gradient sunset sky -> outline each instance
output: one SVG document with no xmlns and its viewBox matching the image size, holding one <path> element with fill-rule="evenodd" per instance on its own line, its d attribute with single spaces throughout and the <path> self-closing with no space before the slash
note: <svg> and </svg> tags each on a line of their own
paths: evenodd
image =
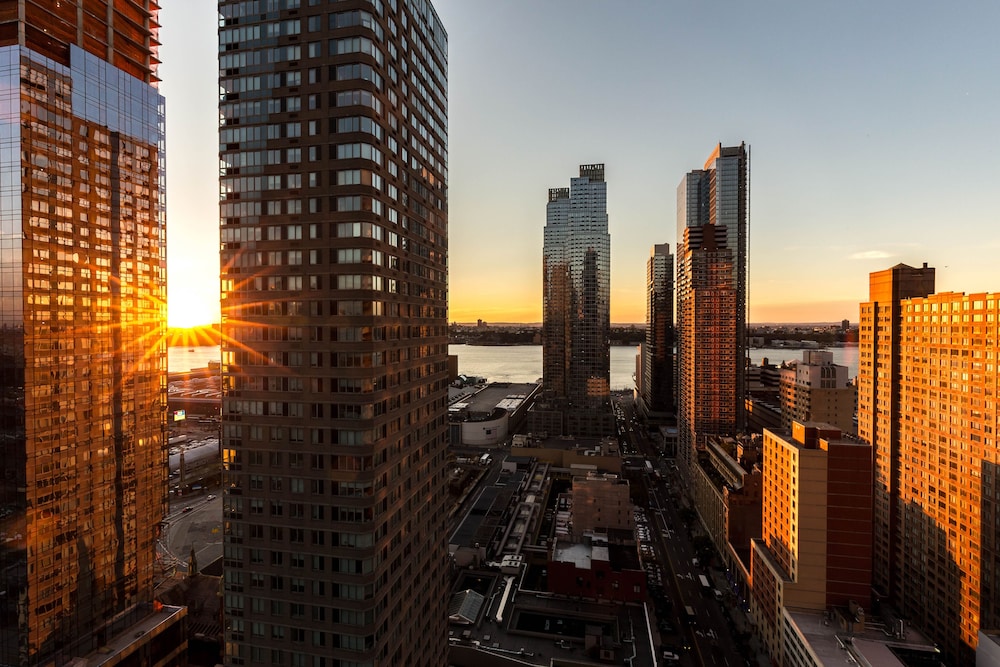
<svg viewBox="0 0 1000 667">
<path fill-rule="evenodd" d="M 1000 3 L 953 6 L 936 2 L 682 2 L 643 0 L 434 0 L 449 35 L 449 321 L 534 322 L 541 321 L 541 254 L 547 188 L 566 187 L 582 163 L 605 162 L 612 247 L 611 318 L 616 323 L 645 321 L 645 264 L 653 243 L 675 244 L 677 184 L 688 170 L 700 168 L 716 143 L 751 145 L 749 292 L 751 322 L 858 320 L 858 303 L 867 298 L 868 273 L 901 263 L 936 266 L 938 291 L 1000 291 L 1000 209 L 995 200 L 1000 187 L 1000 49 L 995 45 Z M 213 0 L 168 0 L 161 11 L 161 90 L 167 99 L 169 324 L 183 326 L 218 321 L 217 12 Z"/>
</svg>

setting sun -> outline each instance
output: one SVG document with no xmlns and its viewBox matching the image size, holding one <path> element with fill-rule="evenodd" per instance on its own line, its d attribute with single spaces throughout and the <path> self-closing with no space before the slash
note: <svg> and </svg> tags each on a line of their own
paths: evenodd
<svg viewBox="0 0 1000 667">
<path fill-rule="evenodd" d="M 208 325 L 218 321 L 219 317 L 208 304 L 190 300 L 171 300 L 168 305 L 168 325 L 172 328 L 190 328 Z"/>
</svg>

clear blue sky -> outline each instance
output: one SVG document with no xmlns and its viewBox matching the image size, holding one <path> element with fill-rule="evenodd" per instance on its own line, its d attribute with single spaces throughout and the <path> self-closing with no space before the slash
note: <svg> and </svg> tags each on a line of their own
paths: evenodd
<svg viewBox="0 0 1000 667">
<path fill-rule="evenodd" d="M 451 321 L 538 321 L 541 317 L 541 250 L 547 188 L 568 186 L 580 163 L 606 163 L 612 255 L 612 321 L 635 322 L 644 320 L 645 263 L 653 243 L 675 243 L 676 187 L 685 172 L 700 167 L 716 143 L 751 145 L 750 321 L 857 321 L 857 304 L 867 298 L 868 273 L 901 262 L 936 266 L 938 291 L 1000 291 L 1000 213 L 993 194 L 999 191 L 1000 55 L 994 32 L 1000 23 L 1000 3 L 967 3 L 960 8 L 933 2 L 709 2 L 562 0 L 435 0 L 435 6 L 449 34 L 450 284 Z M 215 3 L 208 0 L 169 0 L 161 11 L 161 88 L 167 99 L 169 281 L 172 324 L 217 319 L 217 88 Z"/>
</svg>

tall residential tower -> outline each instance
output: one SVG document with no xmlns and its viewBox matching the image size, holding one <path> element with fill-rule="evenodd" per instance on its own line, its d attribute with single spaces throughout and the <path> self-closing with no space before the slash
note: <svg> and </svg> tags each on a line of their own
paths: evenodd
<svg viewBox="0 0 1000 667">
<path fill-rule="evenodd" d="M 428 0 L 346 0 L 338 3 L 291 0 L 220 0 L 220 117 L 224 459 L 226 664 L 308 665 L 315 667 L 391 665 L 440 666 L 446 663 L 445 449 L 447 408 L 447 34 Z"/>
<path fill-rule="evenodd" d="M 887 598 L 940 645 L 951 664 L 973 664 L 980 629 L 1000 628 L 1000 459 L 997 448 L 998 418 L 997 399 L 1000 382 L 996 361 L 1000 355 L 1000 293 L 935 293 L 935 268 L 900 265 L 870 275 L 870 298 L 860 307 L 858 402 L 858 432 L 874 449 L 874 487 L 873 586 L 880 598 Z"/>
<path fill-rule="evenodd" d="M 695 450 L 703 445 L 708 435 L 735 434 L 744 427 L 744 389 L 746 346 L 748 175 L 748 150 L 745 145 L 724 148 L 719 144 L 701 169 L 688 173 L 677 188 L 677 265 L 676 300 L 679 456 L 686 465 L 692 462 Z"/>
<path fill-rule="evenodd" d="M 0 665 L 64 664 L 100 651 L 102 665 L 145 658 L 145 664 L 164 664 L 185 651 L 181 610 L 154 610 L 153 591 L 157 540 L 167 507 L 164 101 L 157 91 L 158 3 L 147 0 L 1 3 L 0 18 L 0 374 Z M 173 649 L 151 658 L 148 641 L 158 637 Z"/>
<path fill-rule="evenodd" d="M 571 179 L 570 188 L 549 189 L 543 247 L 543 379 L 545 389 L 579 407 L 597 405 L 605 402 L 609 394 L 610 376 L 609 330 L 610 326 L 610 236 L 608 232 L 607 189 L 604 164 L 580 165 L 580 177 Z"/>
</svg>

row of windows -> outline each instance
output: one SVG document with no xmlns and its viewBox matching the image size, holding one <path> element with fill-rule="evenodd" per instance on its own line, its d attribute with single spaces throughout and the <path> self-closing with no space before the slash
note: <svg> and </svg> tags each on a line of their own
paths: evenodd
<svg viewBox="0 0 1000 667">
<path fill-rule="evenodd" d="M 374 316 L 418 318 L 447 318 L 445 305 L 421 305 L 392 302 L 351 302 L 351 304 L 360 303 L 361 314 L 356 313 L 357 308 L 352 305 L 341 308 L 340 302 L 331 302 L 329 309 L 325 308 L 322 301 L 279 300 L 266 303 L 246 303 L 227 306 L 225 312 L 230 319 L 269 317 L 305 316 L 316 317 L 339 315 L 344 310 L 355 316 L 370 317 Z M 415 296 L 442 304 L 446 303 L 447 295 L 446 290 L 420 287 L 413 290 Z M 246 352 L 234 351 L 230 363 L 240 366 L 257 365 L 261 363 L 256 357 Z M 89 313 L 83 313 L 82 319 L 89 319 Z M 281 364 L 288 366 L 299 366 L 302 364 Z M 104 320 L 111 314 L 105 314 Z"/>
</svg>

